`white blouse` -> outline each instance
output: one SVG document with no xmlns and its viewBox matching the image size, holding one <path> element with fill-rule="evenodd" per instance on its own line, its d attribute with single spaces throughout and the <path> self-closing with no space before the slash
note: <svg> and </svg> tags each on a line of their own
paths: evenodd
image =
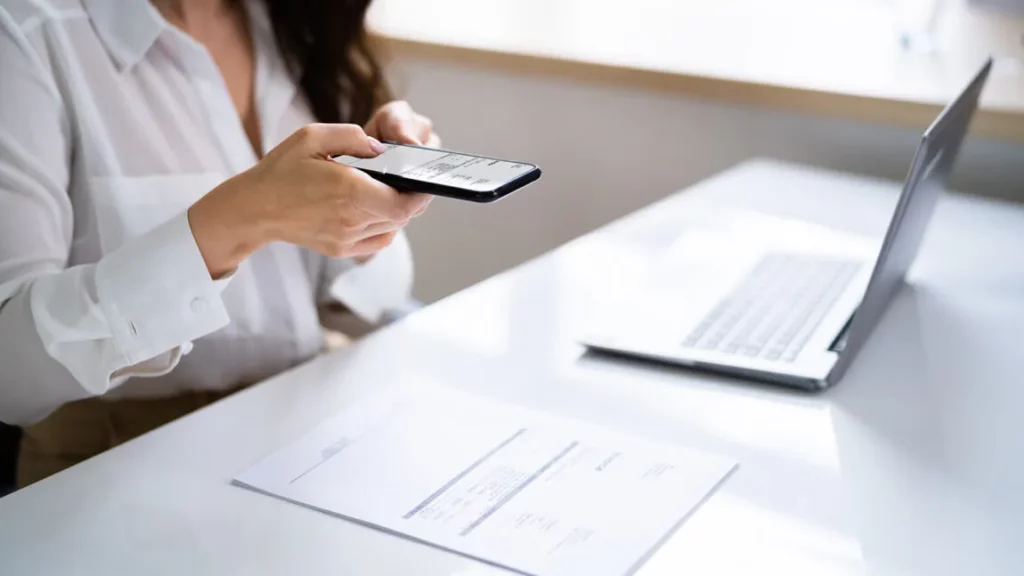
<svg viewBox="0 0 1024 576">
<path fill-rule="evenodd" d="M 220 390 L 265 378 L 313 356 L 323 347 L 317 305 L 336 299 L 370 322 L 408 299 L 412 276 L 411 256 L 404 236 L 361 267 L 346 259 L 330 259 L 293 245 L 274 243 L 253 254 L 228 280 L 212 281 L 191 233 L 185 210 L 223 180 L 252 166 L 257 160 L 217 66 L 203 46 L 166 22 L 147 0 L 0 0 L 0 422 L 23 424 L 39 420 L 64 403 L 91 396 L 156 398 L 187 390 Z M 280 58 L 261 1 L 248 2 L 254 40 L 256 104 L 265 152 L 313 118 Z"/>
</svg>

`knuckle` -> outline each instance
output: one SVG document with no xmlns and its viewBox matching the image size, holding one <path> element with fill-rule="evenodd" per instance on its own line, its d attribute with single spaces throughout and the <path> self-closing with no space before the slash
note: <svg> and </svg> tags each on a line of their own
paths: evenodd
<svg viewBox="0 0 1024 576">
<path fill-rule="evenodd" d="M 350 183 L 349 172 L 350 168 L 337 163 L 336 169 L 331 170 L 327 178 L 331 194 L 337 196 L 344 196 L 347 192 L 347 188 Z"/>
<path fill-rule="evenodd" d="M 340 234 L 346 234 L 353 228 L 357 227 L 361 223 L 361 219 L 359 215 L 347 202 L 339 202 L 334 207 L 335 216 L 337 231 Z"/>
<path fill-rule="evenodd" d="M 364 133 L 363 129 L 359 126 L 355 124 L 342 124 L 337 127 L 340 133 L 341 133 L 347 137 L 355 137 L 363 135 Z"/>
<path fill-rule="evenodd" d="M 325 243 L 325 254 L 331 257 L 338 258 L 346 256 L 348 251 L 347 244 L 339 238 L 332 238 Z"/>
<path fill-rule="evenodd" d="M 320 125 L 316 124 L 309 124 L 299 128 L 296 132 L 296 136 L 303 142 L 311 142 L 315 141 L 319 133 Z"/>
<path fill-rule="evenodd" d="M 374 251 L 379 251 L 385 249 L 392 243 L 394 235 L 393 233 L 387 233 L 385 234 L 381 234 L 367 240 L 366 244 L 368 248 Z"/>
<path fill-rule="evenodd" d="M 395 212 L 395 220 L 400 223 L 404 224 L 413 218 L 418 208 L 414 203 L 406 201 L 398 205 Z"/>
<path fill-rule="evenodd" d="M 417 197 L 410 198 L 406 205 L 406 208 L 410 219 L 417 217 L 425 211 L 430 202 L 430 197 L 423 197 L 415 196 Z"/>
<path fill-rule="evenodd" d="M 338 214 L 339 233 L 347 236 L 354 230 L 361 228 L 363 224 L 362 219 L 360 215 L 351 210 L 344 209 Z"/>
</svg>

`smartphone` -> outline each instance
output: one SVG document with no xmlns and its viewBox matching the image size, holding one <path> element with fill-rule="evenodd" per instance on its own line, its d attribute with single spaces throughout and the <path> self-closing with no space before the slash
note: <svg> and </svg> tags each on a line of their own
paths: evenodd
<svg viewBox="0 0 1024 576">
<path fill-rule="evenodd" d="M 364 159 L 351 156 L 335 156 L 334 160 L 365 172 L 375 179 L 387 184 L 400 191 L 419 192 L 482 203 L 493 202 L 537 180 L 541 175 L 541 171 L 536 165 L 430 148 L 385 142 L 386 151 L 373 159 Z"/>
</svg>

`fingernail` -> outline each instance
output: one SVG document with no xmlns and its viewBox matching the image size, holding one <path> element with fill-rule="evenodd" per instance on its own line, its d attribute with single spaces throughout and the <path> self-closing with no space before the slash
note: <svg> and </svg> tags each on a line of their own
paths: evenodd
<svg viewBox="0 0 1024 576">
<path fill-rule="evenodd" d="M 387 147 L 383 145 L 380 141 L 370 136 L 367 137 L 369 143 L 372 150 L 378 154 L 381 154 L 387 151 Z"/>
</svg>

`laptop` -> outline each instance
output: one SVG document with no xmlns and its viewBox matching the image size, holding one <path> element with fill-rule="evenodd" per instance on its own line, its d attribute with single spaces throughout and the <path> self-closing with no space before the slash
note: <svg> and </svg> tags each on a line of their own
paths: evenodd
<svg viewBox="0 0 1024 576">
<path fill-rule="evenodd" d="M 625 318 L 598 322 L 581 341 L 594 350 L 812 390 L 823 389 L 839 381 L 896 293 L 915 257 L 941 191 L 945 186 L 993 63 L 989 58 L 972 80 L 924 133 L 880 249 L 876 243 L 800 222 L 747 216 L 714 231 L 682 235 L 672 249 L 673 259 L 664 266 L 676 271 L 676 280 L 651 283 Z"/>
</svg>

